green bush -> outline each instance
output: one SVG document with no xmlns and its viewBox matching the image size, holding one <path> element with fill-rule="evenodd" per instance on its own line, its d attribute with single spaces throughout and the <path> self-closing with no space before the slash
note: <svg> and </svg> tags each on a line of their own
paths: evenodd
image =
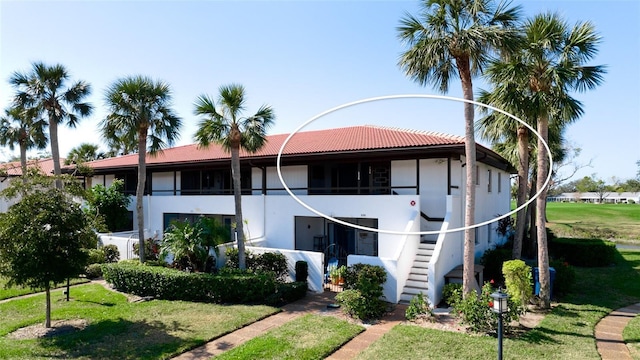
<svg viewBox="0 0 640 360">
<path fill-rule="evenodd" d="M 300 260 L 295 262 L 295 281 L 298 282 L 302 282 L 307 283 L 308 273 L 308 264 L 306 261 Z"/>
<path fill-rule="evenodd" d="M 307 285 L 306 281 L 304 282 L 280 283 L 277 284 L 275 293 L 268 296 L 265 300 L 265 304 L 273 306 L 281 306 L 288 303 L 301 299 L 305 297 L 307 292 Z"/>
<path fill-rule="evenodd" d="M 609 241 L 597 239 L 557 238 L 550 242 L 549 251 L 554 258 L 562 258 L 570 264 L 575 266 L 592 267 L 608 266 L 614 262 L 615 250 L 615 243 Z"/>
<path fill-rule="evenodd" d="M 557 297 L 568 294 L 572 289 L 575 282 L 576 276 L 575 269 L 567 262 L 562 259 L 557 260 L 550 260 L 550 267 L 553 267 L 555 271 L 555 277 L 553 285 L 553 291 L 554 297 Z"/>
<path fill-rule="evenodd" d="M 85 274 L 88 279 L 96 279 L 102 277 L 103 273 L 102 272 L 101 264 L 95 263 L 88 265 L 85 269 Z"/>
<path fill-rule="evenodd" d="M 120 291 L 140 296 L 148 296 L 159 299 L 225 303 L 264 303 L 267 298 L 276 292 L 276 282 L 272 273 L 253 273 L 242 271 L 227 272 L 216 275 L 205 273 L 189 273 L 173 269 L 120 262 L 102 265 L 104 279 L 116 289 Z"/>
<path fill-rule="evenodd" d="M 382 284 L 386 283 L 386 272 L 384 268 L 378 266 L 363 264 L 355 264 L 348 267 L 344 276 L 346 290 L 340 293 L 336 297 L 336 301 L 343 306 L 344 311 L 351 316 L 364 320 L 377 319 L 381 317 L 386 311 L 386 304 L 381 298 L 383 294 L 383 289 Z"/>
<path fill-rule="evenodd" d="M 88 264 L 101 264 L 106 262 L 105 253 L 101 250 L 103 249 L 89 249 L 88 252 Z"/>
<path fill-rule="evenodd" d="M 480 262 L 484 267 L 483 273 L 484 279 L 493 280 L 495 284 L 504 284 L 504 278 L 502 272 L 502 266 L 505 261 L 511 260 L 512 256 L 512 248 L 501 246 L 497 246 L 496 248 L 485 251 L 480 260 Z"/>
<path fill-rule="evenodd" d="M 225 256 L 226 260 L 225 265 L 226 268 L 237 269 L 239 268 L 239 256 L 237 248 L 227 248 L 225 251 Z M 253 254 L 250 250 L 245 250 L 245 264 L 247 269 L 254 269 L 255 267 Z"/>
<path fill-rule="evenodd" d="M 405 311 L 405 318 L 411 321 L 415 320 L 420 317 L 426 315 L 432 315 L 432 312 L 422 292 L 420 292 L 412 298 L 409 305 Z"/>
<path fill-rule="evenodd" d="M 482 288 L 481 296 L 475 296 L 475 291 L 464 299 L 461 300 L 454 305 L 454 309 L 461 318 L 463 323 L 468 326 L 471 331 L 485 333 L 495 332 L 497 329 L 498 315 L 492 311 L 493 304 L 493 300 L 490 295 L 495 291 L 490 283 L 485 283 Z M 508 312 L 503 314 L 503 323 L 506 332 L 509 330 L 510 322 L 518 320 L 524 309 L 520 304 L 513 301 L 509 298 L 508 301 Z"/>
<path fill-rule="evenodd" d="M 452 307 L 458 302 L 462 299 L 462 283 L 450 283 L 444 285 L 442 298 L 447 304 Z"/>
<path fill-rule="evenodd" d="M 288 268 L 287 259 L 285 255 L 281 253 L 273 252 L 266 252 L 258 255 L 254 255 L 254 266 L 253 270 L 257 272 L 272 272 L 277 280 L 281 282 L 285 281 L 288 276 Z"/>
<path fill-rule="evenodd" d="M 102 246 L 102 250 L 104 254 L 105 262 L 110 263 L 118 262 L 120 257 L 120 253 L 117 246 L 113 244 L 110 244 L 103 247 Z"/>
<path fill-rule="evenodd" d="M 152 238 L 148 238 L 144 240 L 144 245 L 145 261 L 150 260 L 158 260 L 159 251 L 160 249 L 156 240 Z M 133 253 L 139 257 L 139 241 L 135 241 L 133 244 Z"/>
<path fill-rule="evenodd" d="M 521 260 L 511 260 L 503 263 L 503 267 L 502 270 L 505 280 L 506 289 L 512 301 L 519 303 L 524 307 L 527 305 L 532 295 L 532 274 L 531 267 L 527 265 Z"/>
</svg>

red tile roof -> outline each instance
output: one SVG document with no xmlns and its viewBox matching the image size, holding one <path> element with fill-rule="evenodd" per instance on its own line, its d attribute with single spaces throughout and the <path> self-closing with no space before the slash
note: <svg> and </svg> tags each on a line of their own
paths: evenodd
<svg viewBox="0 0 640 360">
<path fill-rule="evenodd" d="M 296 155 L 359 151 L 365 150 L 422 147 L 445 145 L 464 145 L 464 138 L 440 133 L 400 129 L 375 126 L 355 126 L 334 129 L 300 132 L 291 137 L 284 150 L 282 155 Z M 213 144 L 206 148 L 201 148 L 194 144 L 166 149 L 154 157 L 147 154 L 146 165 L 186 163 L 221 160 L 230 158 L 230 154 L 224 151 L 221 146 Z M 246 158 L 275 157 L 289 134 L 269 135 L 265 146 L 255 153 L 251 154 L 241 151 L 240 156 Z M 137 153 L 94 161 L 87 164 L 95 169 L 103 169 L 133 166 L 137 166 Z"/>
<path fill-rule="evenodd" d="M 27 167 L 31 167 L 35 166 L 39 167 L 41 171 L 45 174 L 49 175 L 53 174 L 53 158 L 47 158 L 45 159 L 38 159 L 28 160 Z M 21 166 L 20 161 L 14 161 L 0 164 L 0 171 L 6 171 L 8 176 L 21 176 L 22 174 Z M 64 167 L 65 158 L 60 158 L 61 167 Z"/>
</svg>

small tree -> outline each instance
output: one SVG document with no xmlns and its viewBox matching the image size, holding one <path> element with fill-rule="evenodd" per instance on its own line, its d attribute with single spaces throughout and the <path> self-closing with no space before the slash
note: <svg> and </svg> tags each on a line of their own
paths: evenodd
<svg viewBox="0 0 640 360">
<path fill-rule="evenodd" d="M 36 289 L 44 289 L 46 294 L 46 314 L 45 327 L 51 327 L 51 307 L 50 290 L 52 286 L 70 277 L 75 277 L 83 272 L 87 261 L 87 252 L 83 251 L 83 247 L 88 247 L 95 238 L 83 211 L 78 204 L 72 201 L 70 196 L 61 189 L 49 189 L 44 191 L 37 191 L 26 196 L 19 202 L 11 207 L 5 216 L 0 217 L 0 275 L 9 279 L 8 284 L 26 286 Z"/>
<path fill-rule="evenodd" d="M 131 201 L 130 197 L 124 193 L 124 184 L 122 180 L 116 180 L 108 187 L 99 184 L 91 188 L 87 197 L 88 211 L 95 216 L 102 216 L 107 230 L 113 232 L 127 229 L 129 222 L 129 212 L 127 208 Z"/>
</svg>

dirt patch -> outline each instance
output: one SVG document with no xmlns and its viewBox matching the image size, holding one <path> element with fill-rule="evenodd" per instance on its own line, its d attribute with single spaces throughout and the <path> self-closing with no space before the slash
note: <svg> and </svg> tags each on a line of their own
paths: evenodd
<svg viewBox="0 0 640 360">
<path fill-rule="evenodd" d="M 406 324 L 410 324 L 438 330 L 458 332 L 467 332 L 467 327 L 463 324 L 459 318 L 443 311 L 431 317 L 421 317 L 412 322 L 408 321 L 403 322 Z M 538 326 L 547 313 L 545 312 L 533 311 L 529 311 L 520 316 L 518 321 L 511 323 L 512 330 L 517 333 L 530 330 Z"/>
<path fill-rule="evenodd" d="M 82 319 L 75 319 L 69 320 L 52 321 L 50 328 L 46 328 L 42 323 L 21 328 L 7 335 L 9 339 L 23 340 L 28 339 L 33 339 L 51 337 L 62 335 L 82 330 L 87 327 L 89 321 Z"/>
</svg>

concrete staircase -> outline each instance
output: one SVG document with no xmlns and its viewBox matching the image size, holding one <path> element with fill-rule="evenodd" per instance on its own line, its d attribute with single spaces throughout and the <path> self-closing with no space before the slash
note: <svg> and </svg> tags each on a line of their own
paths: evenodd
<svg viewBox="0 0 640 360">
<path fill-rule="evenodd" d="M 421 292 L 426 296 L 429 282 L 428 273 L 429 262 L 436 246 L 435 242 L 420 242 L 414 263 L 400 298 L 400 303 L 408 304 L 414 296 Z"/>
</svg>

